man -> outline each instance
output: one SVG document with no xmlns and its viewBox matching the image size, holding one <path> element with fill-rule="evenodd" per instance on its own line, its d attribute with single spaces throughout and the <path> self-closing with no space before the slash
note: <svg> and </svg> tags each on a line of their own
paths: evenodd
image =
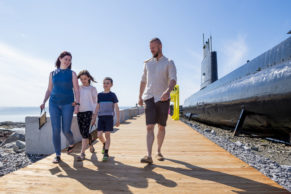
<svg viewBox="0 0 291 194">
<path fill-rule="evenodd" d="M 162 49 L 162 44 L 159 38 L 155 38 L 150 41 L 150 49 L 153 57 L 145 62 L 144 66 L 144 70 L 140 84 L 139 103 L 142 106 L 145 102 L 145 110 L 147 133 L 147 145 L 148 155 L 141 159 L 141 163 L 152 163 L 152 148 L 154 140 L 154 130 L 155 124 L 158 124 L 158 132 L 157 136 L 158 150 L 157 158 L 160 162 L 164 160 L 161 150 L 165 135 L 165 129 L 168 116 L 168 112 L 170 103 L 170 93 L 173 89 L 176 84 L 177 79 L 176 72 L 176 68 L 174 62 L 163 56 Z"/>
</svg>

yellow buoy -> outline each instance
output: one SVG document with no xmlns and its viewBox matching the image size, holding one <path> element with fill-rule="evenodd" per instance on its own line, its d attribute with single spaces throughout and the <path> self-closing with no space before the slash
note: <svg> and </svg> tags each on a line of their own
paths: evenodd
<svg viewBox="0 0 291 194">
<path fill-rule="evenodd" d="M 174 102 L 174 105 L 172 119 L 175 120 L 179 120 L 179 85 L 176 85 L 170 94 L 171 98 L 171 102 Z"/>
</svg>

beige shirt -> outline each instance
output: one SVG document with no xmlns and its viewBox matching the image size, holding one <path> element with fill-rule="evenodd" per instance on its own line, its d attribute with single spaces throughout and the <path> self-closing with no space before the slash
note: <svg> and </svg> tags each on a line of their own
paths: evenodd
<svg viewBox="0 0 291 194">
<path fill-rule="evenodd" d="M 145 91 L 143 95 L 143 100 L 146 100 L 151 98 L 154 97 L 154 101 L 157 102 L 161 100 L 161 97 L 164 91 L 166 91 L 168 87 L 171 80 L 173 80 L 177 81 L 176 68 L 174 62 L 163 56 L 158 60 L 156 58 L 152 58 L 146 61 L 145 60 L 144 69 L 141 81 L 142 82 L 146 83 L 146 86 Z"/>
</svg>

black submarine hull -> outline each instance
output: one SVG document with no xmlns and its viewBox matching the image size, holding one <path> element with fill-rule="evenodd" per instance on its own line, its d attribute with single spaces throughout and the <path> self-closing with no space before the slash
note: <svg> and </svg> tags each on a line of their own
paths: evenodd
<svg viewBox="0 0 291 194">
<path fill-rule="evenodd" d="M 290 140 L 291 128 L 291 38 L 288 39 L 227 75 L 202 89 L 185 100 L 183 107 L 183 114 L 195 120 L 210 124 L 235 128 L 242 109 L 243 108 L 252 114 L 247 115 L 243 125 L 244 131 L 252 130 L 263 134 L 266 133 L 282 135 Z"/>
<path fill-rule="evenodd" d="M 201 122 L 213 125 L 229 127 L 234 129 L 239 118 L 241 111 L 242 107 L 243 107 L 250 112 L 255 113 L 247 116 L 244 122 L 243 129 L 247 132 L 249 128 L 252 132 L 261 133 L 266 133 L 274 135 L 274 131 L 278 136 L 285 135 L 287 141 L 291 132 L 291 121 L 290 117 L 286 117 L 286 115 L 291 115 L 291 111 L 289 107 L 291 107 L 291 93 L 290 93 L 283 96 L 282 95 L 274 96 L 269 96 L 263 97 L 259 99 L 249 99 L 234 101 L 235 102 L 200 105 L 193 107 L 183 107 L 184 114 L 189 117 L 191 112 L 191 119 Z"/>
</svg>

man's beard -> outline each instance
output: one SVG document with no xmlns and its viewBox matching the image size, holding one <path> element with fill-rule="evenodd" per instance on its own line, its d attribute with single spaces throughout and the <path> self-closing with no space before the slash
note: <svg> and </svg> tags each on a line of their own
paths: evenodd
<svg viewBox="0 0 291 194">
<path fill-rule="evenodd" d="M 160 48 L 157 53 L 153 54 L 153 57 L 156 58 L 157 58 L 160 53 Z"/>
</svg>

